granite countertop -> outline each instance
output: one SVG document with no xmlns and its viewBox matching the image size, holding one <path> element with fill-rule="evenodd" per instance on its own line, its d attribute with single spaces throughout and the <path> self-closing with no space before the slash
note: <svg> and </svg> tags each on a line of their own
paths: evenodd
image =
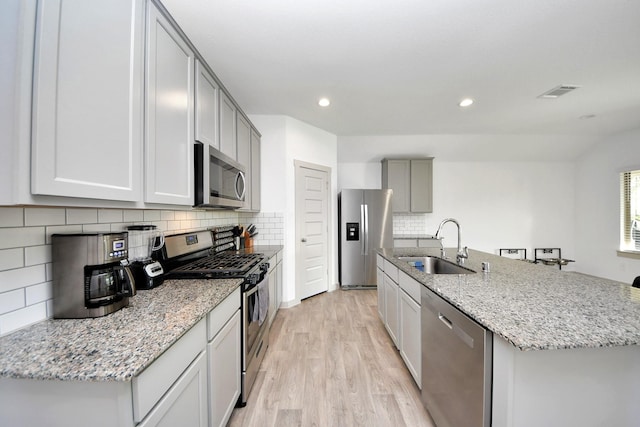
<svg viewBox="0 0 640 427">
<path fill-rule="evenodd" d="M 139 374 L 209 312 L 240 286 L 242 279 L 221 280 L 167 280 L 158 288 L 138 291 L 136 296 L 130 298 L 130 305 L 112 314 L 103 317 L 90 319 L 50 319 L 22 329 L 0 338 L 0 377 L 47 380 L 100 381 L 130 381 L 134 376 Z"/>
<path fill-rule="evenodd" d="M 640 345 L 640 290 L 627 284 L 572 272 L 562 271 L 555 267 L 525 262 L 478 251 L 470 250 L 465 266 L 477 272 L 475 274 L 455 275 L 432 275 L 423 273 L 396 257 L 401 256 L 439 256 L 439 249 L 418 248 L 379 249 L 380 254 L 406 273 L 439 295 L 480 324 L 508 341 L 521 350 L 535 350 L 589 348 L 634 345 Z M 482 273 L 481 262 L 490 262 L 490 273 Z M 456 248 L 451 248 L 446 251 L 455 260 Z"/>
<path fill-rule="evenodd" d="M 254 245 L 250 248 L 246 248 L 242 249 L 236 252 L 241 253 L 253 253 L 264 254 L 267 259 L 275 255 L 280 251 L 284 249 L 282 245 Z"/>
</svg>

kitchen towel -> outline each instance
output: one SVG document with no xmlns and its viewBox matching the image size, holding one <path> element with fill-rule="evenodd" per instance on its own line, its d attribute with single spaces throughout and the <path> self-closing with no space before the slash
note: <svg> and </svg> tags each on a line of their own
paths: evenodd
<svg viewBox="0 0 640 427">
<path fill-rule="evenodd" d="M 265 320 L 267 316 L 269 304 L 269 283 L 268 276 L 265 276 L 264 280 L 258 285 L 258 291 L 259 319 L 259 325 L 262 325 Z"/>
</svg>

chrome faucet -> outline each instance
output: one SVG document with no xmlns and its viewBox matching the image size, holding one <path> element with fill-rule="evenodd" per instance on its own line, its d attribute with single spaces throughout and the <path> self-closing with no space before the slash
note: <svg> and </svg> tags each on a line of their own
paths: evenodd
<svg viewBox="0 0 640 427">
<path fill-rule="evenodd" d="M 466 246 L 464 247 L 461 246 L 461 239 L 460 226 L 457 220 L 452 218 L 446 218 L 440 223 L 436 232 L 435 238 L 440 240 L 441 248 L 441 257 L 445 259 L 445 253 L 444 246 L 442 242 L 442 238 L 440 236 L 441 231 L 443 227 L 446 223 L 450 222 L 454 223 L 457 227 L 457 233 L 458 231 L 457 240 L 457 253 L 456 258 L 458 265 L 463 265 L 466 258 L 468 258 L 468 249 Z"/>
</svg>

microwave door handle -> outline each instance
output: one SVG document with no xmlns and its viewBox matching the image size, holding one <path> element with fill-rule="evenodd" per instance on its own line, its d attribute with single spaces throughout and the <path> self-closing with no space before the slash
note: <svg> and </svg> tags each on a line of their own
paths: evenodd
<svg viewBox="0 0 640 427">
<path fill-rule="evenodd" d="M 246 182 L 244 173 L 242 171 L 238 171 L 236 178 L 235 191 L 238 198 L 238 200 L 243 200 L 245 195 L 246 189 Z M 241 193 L 239 193 L 238 188 L 238 184 L 240 180 L 242 183 L 242 189 Z"/>
</svg>

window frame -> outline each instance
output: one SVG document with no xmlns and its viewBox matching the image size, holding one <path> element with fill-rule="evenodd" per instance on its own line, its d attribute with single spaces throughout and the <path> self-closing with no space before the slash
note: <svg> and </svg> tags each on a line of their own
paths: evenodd
<svg viewBox="0 0 640 427">
<path fill-rule="evenodd" d="M 618 255 L 627 257 L 640 258 L 640 168 L 629 168 L 619 172 L 620 198 L 620 231 Z M 636 226 L 634 228 L 634 221 Z"/>
</svg>

